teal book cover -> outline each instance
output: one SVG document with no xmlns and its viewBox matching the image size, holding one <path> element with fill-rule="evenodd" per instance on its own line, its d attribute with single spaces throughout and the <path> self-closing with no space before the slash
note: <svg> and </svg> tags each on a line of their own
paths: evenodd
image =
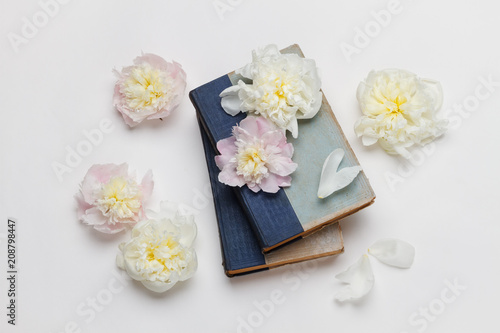
<svg viewBox="0 0 500 333">
<path fill-rule="evenodd" d="M 334 149 L 341 148 L 345 151 L 345 156 L 340 165 L 340 169 L 360 164 L 346 139 L 324 94 L 323 95 L 322 105 L 318 113 L 311 119 L 299 121 L 299 139 L 294 139 L 288 134 L 288 141 L 294 145 L 293 161 L 300 166 L 292 175 L 292 186 L 280 189 L 276 194 L 262 192 L 254 193 L 247 187 L 235 188 L 235 192 L 246 214 L 263 252 L 268 252 L 298 238 L 303 237 L 356 212 L 372 204 L 375 199 L 375 195 L 365 174 L 362 170 L 352 183 L 324 199 L 318 199 L 317 194 L 323 163 L 327 157 Z M 228 87 L 236 84 L 242 77 L 232 72 L 190 91 L 190 97 L 210 141 L 215 149 L 217 141 L 231 136 L 232 128 L 247 116 L 244 112 L 234 116 L 229 115 L 222 109 L 219 94 Z M 295 53 L 304 57 L 298 45 L 293 45 L 281 51 L 283 53 Z"/>
</svg>

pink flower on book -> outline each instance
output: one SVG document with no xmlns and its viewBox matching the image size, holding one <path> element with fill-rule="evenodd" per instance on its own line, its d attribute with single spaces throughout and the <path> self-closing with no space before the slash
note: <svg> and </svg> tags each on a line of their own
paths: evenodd
<svg viewBox="0 0 500 333">
<path fill-rule="evenodd" d="M 115 86 L 114 97 L 114 106 L 122 115 L 125 121 L 130 127 L 134 127 L 146 119 L 157 119 L 165 117 L 180 104 L 181 100 L 184 95 L 186 84 L 186 74 L 182 69 L 181 65 L 175 62 L 171 63 L 156 55 L 148 53 L 134 59 L 134 65 L 123 68 L 121 72 L 115 71 L 118 80 Z"/>
<path fill-rule="evenodd" d="M 92 226 L 98 231 L 111 234 L 119 232 L 123 230 L 128 226 L 133 226 L 144 217 L 144 204 L 149 198 L 153 189 L 152 171 L 148 171 L 140 184 L 136 183 L 135 176 L 129 174 L 128 169 L 128 165 L 125 163 L 120 165 L 111 164 L 99 165 L 94 165 L 89 169 L 80 186 L 80 192 L 75 195 L 78 205 L 78 217 L 84 223 Z"/>
<path fill-rule="evenodd" d="M 221 155 L 215 157 L 216 162 L 221 171 L 219 175 L 219 181 L 230 186 L 236 186 L 241 187 L 246 184 L 252 191 L 257 192 L 262 189 L 264 192 L 275 193 L 282 187 L 291 185 L 291 179 L 290 174 L 296 170 L 297 164 L 292 161 L 293 145 L 287 142 L 284 130 L 279 128 L 270 121 L 262 117 L 247 117 L 237 126 L 233 127 L 233 136 L 222 140 L 217 143 L 217 148 Z"/>
</svg>

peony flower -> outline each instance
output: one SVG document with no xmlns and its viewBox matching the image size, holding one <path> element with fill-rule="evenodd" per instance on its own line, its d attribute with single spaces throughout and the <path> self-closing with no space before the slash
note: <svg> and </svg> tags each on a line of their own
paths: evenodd
<svg viewBox="0 0 500 333">
<path fill-rule="evenodd" d="M 132 239 L 119 245 L 120 252 L 117 256 L 116 261 L 118 267 L 124 270 L 134 279 L 141 282 L 145 287 L 155 292 L 164 292 L 171 288 L 179 281 L 183 281 L 193 276 L 197 268 L 197 257 L 192 245 L 196 235 L 196 226 L 192 215 L 181 215 L 177 204 L 162 201 L 160 212 L 148 212 L 148 218 L 138 223 L 132 230 Z"/>
<path fill-rule="evenodd" d="M 254 113 L 256 115 L 260 115 L 270 120 L 280 128 L 290 131 L 295 139 L 298 135 L 298 126 L 297 119 L 310 119 L 319 111 L 322 102 L 321 83 L 314 60 L 302 58 L 295 54 L 281 54 L 276 45 L 269 45 L 261 50 L 254 50 L 252 62 L 236 72 L 253 81 L 250 85 L 240 80 L 237 85 L 227 88 L 220 94 L 222 107 L 228 114 L 235 115 L 241 111 Z"/>
<path fill-rule="evenodd" d="M 115 71 L 118 77 L 114 92 L 114 106 L 122 115 L 125 121 L 130 127 L 134 127 L 146 119 L 159 119 L 167 116 L 179 105 L 184 94 L 186 83 L 186 75 L 179 64 L 175 62 L 171 63 L 156 55 L 148 53 L 134 59 L 134 65 L 123 68 L 121 72 Z"/>
<path fill-rule="evenodd" d="M 365 81 L 359 84 L 357 92 L 357 98 L 364 116 L 355 123 L 355 131 L 358 137 L 362 137 L 362 142 L 366 147 L 377 142 L 390 154 L 398 154 L 410 159 L 411 155 L 406 149 L 416 144 L 424 145 L 432 141 L 446 131 L 447 120 L 438 120 L 435 113 L 440 109 L 442 102 L 442 90 L 439 82 L 431 80 L 418 78 L 415 74 L 408 71 L 393 69 L 378 71 L 371 71 Z"/>
<path fill-rule="evenodd" d="M 270 121 L 262 117 L 247 117 L 237 126 L 233 127 L 233 136 L 219 141 L 217 147 L 221 155 L 215 157 L 216 162 L 221 171 L 219 175 L 219 181 L 230 186 L 242 186 L 246 184 L 252 191 L 257 192 L 262 189 L 264 192 L 275 193 L 283 186 L 290 186 L 291 182 L 290 174 L 297 168 L 297 164 L 292 162 L 293 146 L 287 142 L 284 130 L 279 129 Z"/>
<path fill-rule="evenodd" d="M 80 192 L 75 195 L 78 205 L 78 216 L 81 221 L 87 225 L 91 225 L 97 230 L 101 232 L 113 234 L 124 230 L 127 226 L 131 226 L 138 222 L 144 215 L 144 209 L 143 204 L 150 197 L 153 187 L 152 172 L 148 171 L 142 180 L 141 184 L 136 183 L 135 177 L 128 174 L 128 165 L 125 163 L 120 165 L 111 164 L 99 165 L 94 165 L 89 169 L 80 186 Z"/>
</svg>

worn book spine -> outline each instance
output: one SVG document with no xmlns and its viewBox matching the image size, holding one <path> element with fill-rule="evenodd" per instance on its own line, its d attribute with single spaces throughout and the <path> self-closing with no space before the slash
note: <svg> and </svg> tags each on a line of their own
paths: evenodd
<svg viewBox="0 0 500 333">
<path fill-rule="evenodd" d="M 257 193 L 252 192 L 248 187 L 235 188 L 235 193 L 241 201 L 258 240 L 261 248 L 265 250 L 299 235 L 304 231 L 285 193 L 282 189 L 275 194 L 261 192 Z M 231 85 L 229 77 L 225 75 L 190 92 L 190 98 L 198 113 L 199 117 L 212 145 L 216 150 L 216 143 L 220 140 L 230 136 L 233 127 L 247 116 L 243 112 L 233 117 L 225 113 L 220 104 L 220 92 Z"/>
<path fill-rule="evenodd" d="M 239 201 L 236 197 L 233 189 L 219 182 L 218 177 L 219 170 L 215 162 L 216 153 L 206 133 L 200 123 L 200 129 L 213 196 L 214 204 L 219 232 L 223 266 L 225 272 L 229 277 L 262 271 L 284 265 L 337 254 L 343 252 L 343 241 L 339 225 L 337 224 L 327 227 L 311 236 L 288 245 L 269 254 L 263 254 L 259 243 L 256 238 L 244 211 Z"/>
</svg>

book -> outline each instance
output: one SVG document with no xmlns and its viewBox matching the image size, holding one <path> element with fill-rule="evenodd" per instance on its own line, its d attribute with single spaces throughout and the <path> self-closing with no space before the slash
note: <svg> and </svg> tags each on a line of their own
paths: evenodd
<svg viewBox="0 0 500 333">
<path fill-rule="evenodd" d="M 215 162 L 216 152 L 200 123 L 200 131 L 204 147 L 209 176 L 212 189 L 214 204 L 219 231 L 224 271 L 229 277 L 251 273 L 274 268 L 289 264 L 342 253 L 344 248 L 341 230 L 338 223 L 326 227 L 311 235 L 266 254 L 262 253 L 260 245 L 254 234 L 244 211 L 232 188 L 223 184 L 218 181 L 219 169 Z"/>
<path fill-rule="evenodd" d="M 317 192 L 323 163 L 328 155 L 336 148 L 342 148 L 345 152 L 345 156 L 339 167 L 341 168 L 360 164 L 343 133 L 323 92 L 322 107 L 313 119 L 299 120 L 299 137 L 295 140 L 288 134 L 288 141 L 294 145 L 293 159 L 299 166 L 292 176 L 292 183 L 290 187 L 282 188 L 276 194 L 262 192 L 254 193 L 246 186 L 234 190 L 239 199 L 252 227 L 263 252 L 268 252 L 298 238 L 303 237 L 358 211 L 372 204 L 375 199 L 375 195 L 365 174 L 362 170 L 352 183 L 324 199 L 318 199 Z M 220 140 L 231 136 L 232 128 L 247 116 L 246 113 L 240 113 L 235 116 L 228 115 L 222 108 L 219 94 L 229 86 L 237 84 L 241 76 L 233 72 L 222 76 L 191 91 L 189 95 L 209 139 L 216 151 L 216 143 Z M 298 45 L 293 45 L 280 52 L 303 55 Z"/>
</svg>

